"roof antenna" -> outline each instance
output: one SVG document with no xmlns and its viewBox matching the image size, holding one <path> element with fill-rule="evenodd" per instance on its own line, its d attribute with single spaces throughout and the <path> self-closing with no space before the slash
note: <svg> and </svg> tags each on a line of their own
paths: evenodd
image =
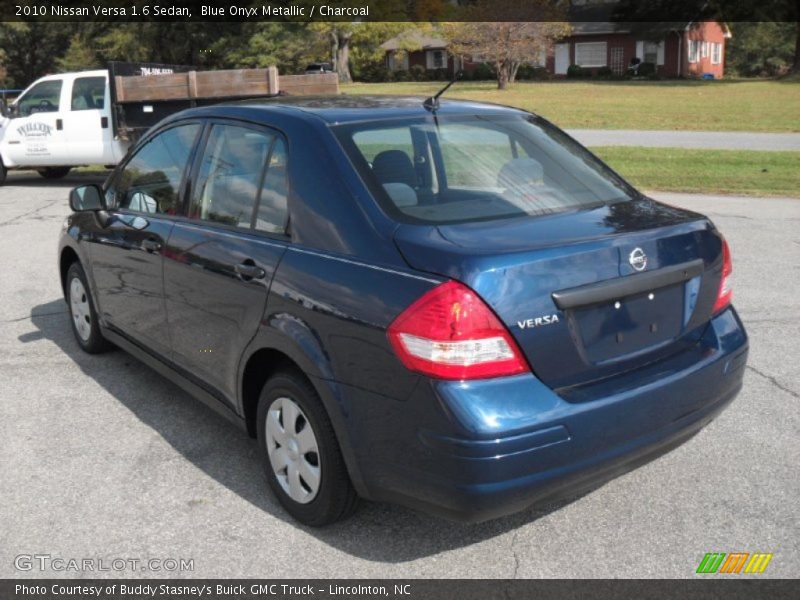
<svg viewBox="0 0 800 600">
<path fill-rule="evenodd" d="M 423 103 L 424 108 L 434 113 L 440 107 L 439 97 L 445 93 L 455 82 L 462 78 L 463 74 L 463 70 L 459 70 L 455 75 L 453 79 L 437 93 L 433 96 L 426 99 Z"/>
</svg>

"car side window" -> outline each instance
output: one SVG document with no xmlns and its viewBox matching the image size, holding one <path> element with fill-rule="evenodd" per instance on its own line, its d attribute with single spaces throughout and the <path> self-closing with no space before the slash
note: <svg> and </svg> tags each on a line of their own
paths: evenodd
<svg viewBox="0 0 800 600">
<path fill-rule="evenodd" d="M 100 76 L 98 77 L 79 77 L 74 80 L 71 95 L 71 110 L 74 111 L 98 109 L 104 108 L 105 100 L 105 90 L 106 86 L 105 77 Z"/>
<path fill-rule="evenodd" d="M 180 184 L 189 159 L 194 142 L 201 127 L 199 124 L 193 123 L 173 127 L 157 135 L 136 152 L 117 177 L 113 190 L 114 204 L 119 208 L 146 213 L 177 214 L 180 210 Z"/>
<path fill-rule="evenodd" d="M 40 112 L 55 112 L 59 110 L 60 98 L 63 82 L 61 79 L 44 81 L 35 85 L 23 95 L 17 104 L 18 110 L 18 114 L 23 117 Z"/>
<path fill-rule="evenodd" d="M 268 160 L 267 170 L 264 179 L 256 213 L 255 229 L 271 233 L 284 233 L 286 229 L 286 224 L 288 213 L 288 185 L 287 154 L 286 145 L 280 137 L 276 137 Z"/>
<path fill-rule="evenodd" d="M 247 228 L 251 227 L 265 168 L 275 136 L 270 133 L 236 125 L 214 124 L 204 149 L 189 211 L 190 218 Z"/>
</svg>

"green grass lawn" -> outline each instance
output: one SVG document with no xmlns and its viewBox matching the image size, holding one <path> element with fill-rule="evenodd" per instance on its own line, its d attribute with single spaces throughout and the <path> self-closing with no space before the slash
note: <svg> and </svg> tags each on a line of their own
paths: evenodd
<svg viewBox="0 0 800 600">
<path fill-rule="evenodd" d="M 740 194 L 745 195 L 776 195 L 800 197 L 800 152 L 775 152 L 720 150 L 691 150 L 664 148 L 611 147 L 595 147 L 590 149 L 639 189 L 683 192 Z"/>
<path fill-rule="evenodd" d="M 446 97 L 498 103 L 519 107 L 540 114 L 563 128 L 637 129 L 790 132 L 800 132 L 800 80 L 775 81 L 753 80 L 723 80 L 717 81 L 671 80 L 646 82 L 570 81 L 518 82 L 506 91 L 498 91 L 494 82 L 458 82 L 446 93 Z M 344 94 L 410 94 L 427 96 L 441 88 L 444 82 L 411 82 L 374 84 L 359 83 L 341 86 Z"/>
</svg>

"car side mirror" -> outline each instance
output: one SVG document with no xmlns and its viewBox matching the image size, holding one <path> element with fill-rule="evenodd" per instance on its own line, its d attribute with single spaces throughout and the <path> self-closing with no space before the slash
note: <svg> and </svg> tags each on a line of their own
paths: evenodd
<svg viewBox="0 0 800 600">
<path fill-rule="evenodd" d="M 106 209 L 103 191 L 98 185 L 92 184 L 77 187 L 71 190 L 69 197 L 69 204 L 71 209 L 76 212 L 93 211 L 103 210 Z"/>
</svg>

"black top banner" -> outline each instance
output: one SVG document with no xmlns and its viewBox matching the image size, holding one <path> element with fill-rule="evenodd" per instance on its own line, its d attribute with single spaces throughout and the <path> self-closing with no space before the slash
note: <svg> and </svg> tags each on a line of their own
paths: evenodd
<svg viewBox="0 0 800 600">
<path fill-rule="evenodd" d="M 589 22 L 672 22 L 685 25 L 700 20 L 795 22 L 799 20 L 800 4 L 797 0 L 452 0 L 267 0 L 214 2 L 210 0 L 6 0 L 0 4 L 0 21 L 64 22 L 185 22 L 189 21 L 276 22 L 435 22 L 458 21 L 494 22 L 513 21 L 531 22 L 554 21 Z"/>
</svg>

